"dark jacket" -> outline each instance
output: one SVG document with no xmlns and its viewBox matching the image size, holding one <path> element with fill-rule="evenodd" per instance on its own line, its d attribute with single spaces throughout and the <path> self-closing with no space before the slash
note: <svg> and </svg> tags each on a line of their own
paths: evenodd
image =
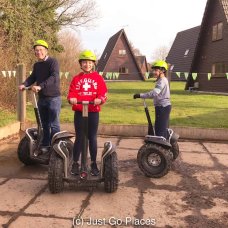
<svg viewBox="0 0 228 228">
<path fill-rule="evenodd" d="M 51 57 L 49 57 L 44 61 L 40 61 L 35 63 L 33 67 L 33 70 L 31 74 L 25 81 L 23 84 L 26 86 L 29 86 L 36 82 L 37 86 L 41 86 L 41 90 L 38 92 L 39 97 L 55 97 L 60 96 L 60 84 L 59 69 L 59 65 L 56 59 Z"/>
</svg>

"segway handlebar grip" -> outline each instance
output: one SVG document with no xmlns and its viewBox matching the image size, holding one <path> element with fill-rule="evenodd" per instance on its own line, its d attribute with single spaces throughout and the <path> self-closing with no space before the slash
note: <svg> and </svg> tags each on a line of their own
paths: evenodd
<svg viewBox="0 0 228 228">
<path fill-rule="evenodd" d="M 30 86 L 28 87 L 24 87 L 23 90 L 32 90 L 32 87 Z"/>
</svg>

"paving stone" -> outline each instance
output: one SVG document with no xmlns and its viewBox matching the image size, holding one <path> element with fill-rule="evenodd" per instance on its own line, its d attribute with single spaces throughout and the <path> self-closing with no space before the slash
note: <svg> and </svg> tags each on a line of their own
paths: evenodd
<svg viewBox="0 0 228 228">
<path fill-rule="evenodd" d="M 65 219 L 49 218 L 39 217 L 23 216 L 21 216 L 8 227 L 10 228 L 29 228 L 33 227 L 42 228 L 68 228 L 72 227 L 72 222 L 69 218 L 69 220 Z"/>
<path fill-rule="evenodd" d="M 223 173 L 220 171 L 214 170 L 211 170 L 207 171 L 202 171 L 194 174 L 193 176 L 195 176 L 200 183 L 210 190 L 211 190 L 216 187 L 222 185 L 224 181 Z"/>
<path fill-rule="evenodd" d="M 26 213 L 46 215 L 53 215 L 61 217 L 75 217 L 79 212 L 81 208 L 83 202 L 86 198 L 88 196 L 88 192 L 84 191 L 79 191 L 75 190 L 64 189 L 64 191 L 60 193 L 56 194 L 52 194 L 48 191 L 50 190 L 45 191 L 42 195 L 37 198 L 35 202 L 26 209 Z"/>
<path fill-rule="evenodd" d="M 133 160 L 137 161 L 137 156 L 138 150 L 132 149 L 131 150 L 127 149 L 119 149 L 117 150 L 118 160 Z"/>
<path fill-rule="evenodd" d="M 12 217 L 8 216 L 4 216 L 0 215 L 0 225 L 2 228 L 2 225 L 7 223 L 10 219 Z"/>
<path fill-rule="evenodd" d="M 121 148 L 135 149 L 138 150 L 144 143 L 143 138 L 124 138 L 120 141 L 119 146 Z"/>
<path fill-rule="evenodd" d="M 228 227 L 227 212 L 228 214 L 228 201 L 224 199 L 215 198 L 212 202 L 211 207 L 204 209 L 201 210 L 202 215 L 207 216 L 208 220 L 212 220 L 210 221 L 217 220 L 222 222 L 220 223 L 224 225 L 224 227 Z"/>
<path fill-rule="evenodd" d="M 193 142 L 186 141 L 182 142 L 178 142 L 178 143 L 180 150 L 180 151 L 185 152 L 196 152 L 194 151 L 204 153 L 206 152 L 203 146 L 198 142 Z"/>
<path fill-rule="evenodd" d="M 184 152 L 182 152 L 181 155 L 182 161 L 187 163 L 191 165 L 195 165 L 205 167 L 213 167 L 214 165 L 214 163 L 209 154 L 201 153 L 190 152 L 192 153 Z"/>
<path fill-rule="evenodd" d="M 4 184 L 0 186 L 0 196 L 4 196 L 5 197 L 1 197 L 0 206 L 0 210 L 3 211 L 8 211 L 15 212 L 23 208 L 45 185 L 46 181 L 37 180 L 17 179 L 11 179 Z"/>
<path fill-rule="evenodd" d="M 192 213 L 190 209 L 188 210 L 184 207 L 186 207 L 186 202 L 182 200 L 185 196 L 186 192 L 182 191 L 179 191 L 177 195 L 175 192 L 172 192 L 164 190 L 155 190 L 151 189 L 146 192 L 143 196 L 142 209 L 143 215 L 142 215 L 144 219 L 154 219 L 156 224 L 156 227 L 166 227 L 164 226 L 168 225 L 171 227 L 186 227 L 186 224 L 187 225 L 183 219 L 184 216 L 191 215 L 191 213 Z M 182 209 L 185 208 L 185 210 Z"/>
<path fill-rule="evenodd" d="M 228 158 L 228 144 L 216 143 L 204 142 L 203 144 L 207 149 L 208 151 L 214 155 L 215 154 L 222 154 L 227 155 Z"/>
<path fill-rule="evenodd" d="M 0 178 L 0 185 L 7 179 L 5 178 Z"/>
<path fill-rule="evenodd" d="M 138 189 L 127 187 L 120 186 L 117 191 L 117 192 L 110 194 L 109 194 L 102 192 L 95 192 L 92 198 L 90 199 L 88 207 L 87 207 L 82 215 L 83 220 L 84 219 L 104 219 L 108 220 L 113 217 L 115 217 L 112 219 L 124 219 L 127 217 L 133 217 L 136 213 L 137 207 L 139 203 L 139 199 L 140 193 L 139 195 Z"/>
<path fill-rule="evenodd" d="M 16 155 L 17 144 L 14 144 L 8 151 L 6 146 L 0 153 L 0 194 L 1 196 L 0 207 L 1 214 L 0 219 L 0 224 L 4 224 L 8 222 L 11 216 L 7 215 L 11 212 L 15 213 L 20 216 L 12 223 L 10 227 L 42 227 L 72 227 L 73 218 L 81 212 L 85 222 L 83 227 L 98 227 L 107 228 L 116 227 L 120 228 L 129 227 L 147 227 L 133 224 L 135 222 L 146 222 L 151 223 L 156 222 L 156 227 L 227 227 L 227 191 L 226 186 L 228 171 L 226 168 L 228 164 L 227 157 L 228 152 L 226 143 L 179 141 L 180 155 L 176 161 L 172 163 L 171 169 L 167 175 L 161 178 L 151 178 L 145 177 L 138 167 L 137 160 L 137 154 L 138 150 L 143 143 L 142 138 L 121 138 L 120 144 L 117 148 L 117 152 L 119 161 L 119 177 L 120 181 L 118 191 L 111 194 L 105 193 L 103 184 L 99 185 L 89 197 L 89 191 L 84 189 L 73 189 L 66 186 L 63 192 L 58 194 L 51 194 L 48 189 L 32 201 L 31 201 L 36 195 L 47 183 L 47 166 L 38 165 L 27 167 L 20 163 Z M 99 144 L 98 153 L 98 164 L 100 164 L 100 158 L 103 147 L 103 143 L 108 140 L 117 143 L 119 139 L 118 137 L 98 137 Z M 92 226 L 88 224 L 89 219 L 100 222 L 99 226 Z M 20 210 L 28 203 L 28 207 L 23 211 Z M 126 218 L 128 222 L 126 227 L 121 223 L 126 223 Z M 11 179 L 4 183 L 7 177 Z M 105 225 L 101 224 L 105 218 Z"/>
</svg>

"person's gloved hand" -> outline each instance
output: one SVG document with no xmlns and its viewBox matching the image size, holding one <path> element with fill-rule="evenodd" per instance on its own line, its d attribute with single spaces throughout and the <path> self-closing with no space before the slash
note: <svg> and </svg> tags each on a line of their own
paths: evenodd
<svg viewBox="0 0 228 228">
<path fill-rule="evenodd" d="M 133 97 L 135 99 L 140 98 L 140 94 L 134 94 Z"/>
</svg>

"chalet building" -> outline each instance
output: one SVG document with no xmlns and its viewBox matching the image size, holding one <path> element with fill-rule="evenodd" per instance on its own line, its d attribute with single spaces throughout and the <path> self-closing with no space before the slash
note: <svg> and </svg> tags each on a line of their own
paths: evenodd
<svg viewBox="0 0 228 228">
<path fill-rule="evenodd" d="M 141 72 L 145 74 L 145 72 L 148 72 L 149 71 L 148 66 L 147 59 L 146 61 L 146 56 L 135 56 L 136 60 L 141 71 Z"/>
<path fill-rule="evenodd" d="M 113 77 L 108 77 L 113 73 L 117 75 L 118 73 L 118 80 L 145 80 L 145 73 L 148 71 L 146 57 L 144 56 L 135 56 L 132 49 L 125 32 L 123 28 L 121 30 L 112 36 L 109 40 L 106 46 L 98 63 L 97 67 L 97 71 L 103 73 L 104 78 L 109 79 L 113 79 Z"/>
<path fill-rule="evenodd" d="M 176 37 L 166 58 L 166 60 L 170 65 L 170 70 L 171 80 L 174 81 L 186 81 L 186 78 L 184 72 L 190 72 L 191 65 L 192 63 L 196 48 L 196 46 L 198 39 L 200 28 L 200 26 L 198 26 L 193 28 L 182 31 L 178 33 L 177 33 Z M 180 72 L 179 77 L 177 76 L 176 72 Z"/>
<path fill-rule="evenodd" d="M 186 90 L 193 86 L 197 83 L 198 91 L 222 92 L 228 92 L 228 80 L 226 74 L 228 71 L 228 0 L 208 0 L 206 6 L 201 25 L 199 35 L 198 41 L 196 45 L 196 49 L 190 70 L 190 73 L 197 73 L 197 76 L 194 81 L 193 76 L 189 76 L 186 85 Z"/>
</svg>

